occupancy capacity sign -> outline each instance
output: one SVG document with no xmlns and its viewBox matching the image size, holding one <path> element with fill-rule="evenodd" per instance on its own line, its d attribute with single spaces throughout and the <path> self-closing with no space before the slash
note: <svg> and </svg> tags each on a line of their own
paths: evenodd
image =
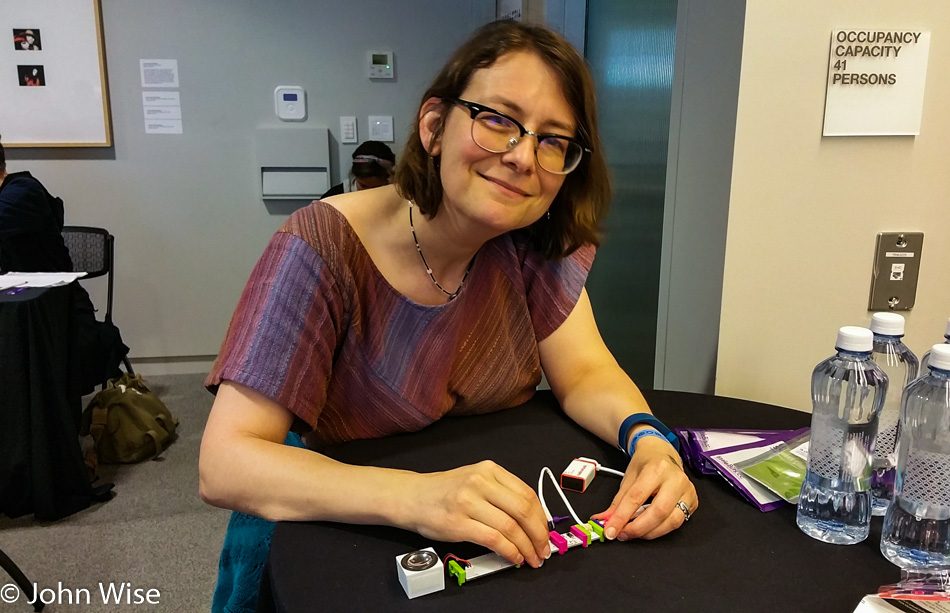
<svg viewBox="0 0 950 613">
<path fill-rule="evenodd" d="M 895 29 L 862 29 L 858 30 L 836 30 L 832 34 L 829 58 L 823 136 L 918 135 L 920 128 L 930 42 L 930 32 Z"/>
</svg>

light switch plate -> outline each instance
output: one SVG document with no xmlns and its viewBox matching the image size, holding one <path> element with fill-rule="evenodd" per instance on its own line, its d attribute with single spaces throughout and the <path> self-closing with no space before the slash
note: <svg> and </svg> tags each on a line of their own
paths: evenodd
<svg viewBox="0 0 950 613">
<path fill-rule="evenodd" d="M 902 311 L 911 310 L 915 303 L 918 278 L 923 240 L 923 232 L 882 232 L 877 235 L 868 311 Z"/>
<path fill-rule="evenodd" d="M 369 134 L 369 139 L 385 142 L 394 142 L 393 125 L 393 120 L 392 116 L 368 116 Z"/>
<path fill-rule="evenodd" d="M 341 136 L 341 143 L 346 144 L 353 144 L 358 142 L 357 118 L 354 116 L 340 116 Z"/>
</svg>

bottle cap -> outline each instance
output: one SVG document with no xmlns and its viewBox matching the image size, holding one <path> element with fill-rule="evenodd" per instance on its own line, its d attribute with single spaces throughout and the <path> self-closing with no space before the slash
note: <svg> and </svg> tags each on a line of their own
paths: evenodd
<svg viewBox="0 0 950 613">
<path fill-rule="evenodd" d="M 873 334 L 869 329 L 855 326 L 844 326 L 839 329 L 835 346 L 839 350 L 858 352 L 870 352 L 873 348 Z"/>
<path fill-rule="evenodd" d="M 943 343 L 932 346 L 928 366 L 932 368 L 937 368 L 943 370 L 950 370 L 950 344 Z"/>
<path fill-rule="evenodd" d="M 888 336 L 904 336 L 905 321 L 903 316 L 895 313 L 885 312 L 874 313 L 871 320 L 870 329 L 873 333 Z"/>
</svg>

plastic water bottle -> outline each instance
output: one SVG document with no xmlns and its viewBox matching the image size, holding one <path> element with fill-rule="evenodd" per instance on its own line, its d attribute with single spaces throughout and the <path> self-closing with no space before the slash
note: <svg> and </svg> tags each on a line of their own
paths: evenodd
<svg viewBox="0 0 950 613">
<path fill-rule="evenodd" d="M 938 344 L 933 347 L 928 371 L 904 389 L 902 404 L 900 447 L 894 496 L 885 516 L 882 534 L 881 549 L 887 559 L 904 569 L 947 568 L 950 564 L 950 344 Z"/>
<path fill-rule="evenodd" d="M 871 514 L 870 478 L 871 474 L 871 459 L 879 418 L 888 384 L 887 375 L 872 361 L 873 335 L 869 329 L 847 326 L 839 330 L 836 344 L 837 354 L 819 363 L 813 371 L 811 382 L 813 409 L 809 447 L 808 467 L 799 498 L 796 522 L 801 530 L 815 539 L 836 544 L 851 544 L 863 541 L 869 533 Z"/>
<path fill-rule="evenodd" d="M 872 515 L 883 516 L 892 498 L 897 460 L 897 443 L 899 439 L 899 425 L 902 388 L 918 377 L 918 359 L 902 341 L 905 322 L 902 316 L 895 313 L 884 312 L 873 314 L 870 328 L 874 336 L 873 343 L 872 359 L 888 376 L 888 390 L 878 424 L 878 431 L 872 461 Z"/>
<path fill-rule="evenodd" d="M 929 350 L 922 358 L 920 364 L 920 374 L 926 374 L 927 372 L 928 364 L 931 353 Z M 945 340 L 944 344 L 950 344 L 950 318 L 948 318 L 945 334 Z"/>
</svg>

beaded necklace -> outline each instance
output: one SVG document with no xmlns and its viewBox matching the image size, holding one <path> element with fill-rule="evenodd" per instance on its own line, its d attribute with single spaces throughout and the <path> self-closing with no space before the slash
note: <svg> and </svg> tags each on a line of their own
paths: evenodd
<svg viewBox="0 0 950 613">
<path fill-rule="evenodd" d="M 412 216 L 413 203 L 409 200 L 409 219 L 410 227 L 416 248 L 430 278 L 437 288 L 447 296 L 450 301 L 456 298 L 461 290 L 468 276 L 474 261 L 474 257 L 470 261 L 461 281 L 457 289 L 453 292 L 448 291 L 438 282 L 434 276 L 431 268 L 428 264 L 422 250 L 416 235 L 414 228 Z"/>
</svg>

